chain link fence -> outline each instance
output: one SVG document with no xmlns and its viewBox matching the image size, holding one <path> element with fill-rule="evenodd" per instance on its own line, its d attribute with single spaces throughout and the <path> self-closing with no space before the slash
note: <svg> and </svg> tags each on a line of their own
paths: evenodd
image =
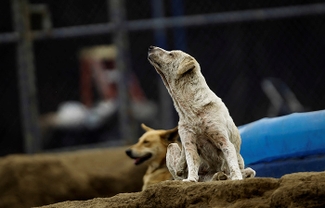
<svg viewBox="0 0 325 208">
<path fill-rule="evenodd" d="M 117 69 L 119 56 L 118 51 L 120 46 L 116 45 L 116 28 L 111 22 L 113 10 L 111 2 L 102 0 L 93 2 L 29 0 L 29 5 L 33 5 L 35 9 L 29 9 L 33 59 L 37 107 L 41 139 L 38 151 L 67 147 L 99 145 L 106 146 L 129 144 L 136 141 L 143 131 L 139 128 L 141 121 L 154 128 L 171 128 L 177 125 L 177 115 L 159 77 L 147 60 L 147 49 L 149 45 L 157 45 L 168 49 L 181 49 L 195 57 L 199 62 L 208 85 L 226 104 L 236 124 L 242 125 L 267 116 L 278 116 L 296 112 L 321 110 L 325 105 L 325 90 L 323 82 L 325 75 L 325 40 L 325 5 L 319 1 L 269 1 L 252 1 L 248 2 L 236 1 L 197 1 L 173 0 L 124 1 L 127 23 L 123 23 L 119 30 L 126 33 L 126 41 L 124 61 L 127 68 L 123 76 L 127 95 L 125 115 L 118 110 L 123 104 L 119 92 L 121 75 Z M 1 155 L 19 152 L 29 152 L 26 147 L 26 131 L 21 94 L 22 89 L 17 62 L 17 43 L 19 36 L 15 31 L 13 2 L 22 0 L 1 1 L 0 14 L 2 20 L 0 24 L 1 84 L 0 149 Z M 121 126 L 125 123 L 131 130 L 126 139 Z M 153 16 L 160 21 L 153 22 Z M 125 121 L 120 115 L 128 117 Z"/>
</svg>

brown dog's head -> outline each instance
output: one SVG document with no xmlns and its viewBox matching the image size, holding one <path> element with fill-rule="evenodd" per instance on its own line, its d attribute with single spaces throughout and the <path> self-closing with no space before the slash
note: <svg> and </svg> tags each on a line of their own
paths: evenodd
<svg viewBox="0 0 325 208">
<path fill-rule="evenodd" d="M 135 164 L 138 165 L 146 161 L 149 162 L 155 162 L 159 163 L 165 159 L 168 145 L 173 142 L 176 142 L 179 136 L 178 133 L 178 128 L 176 127 L 172 129 L 168 130 L 156 130 L 149 127 L 144 124 L 140 125 L 146 132 L 140 137 L 138 142 L 125 151 L 130 158 L 135 159 Z"/>
</svg>

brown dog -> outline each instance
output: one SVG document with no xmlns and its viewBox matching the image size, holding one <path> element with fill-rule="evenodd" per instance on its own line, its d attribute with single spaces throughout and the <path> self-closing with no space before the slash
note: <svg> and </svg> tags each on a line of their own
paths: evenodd
<svg viewBox="0 0 325 208">
<path fill-rule="evenodd" d="M 141 164 L 145 162 L 148 166 L 148 168 L 143 178 L 143 185 L 142 190 L 145 190 L 148 186 L 165 180 L 169 180 L 173 179 L 166 165 L 166 158 L 167 146 L 171 143 L 176 143 L 179 136 L 177 127 L 169 130 L 156 130 L 149 127 L 144 124 L 140 125 L 146 132 L 140 137 L 138 142 L 129 148 L 126 153 L 130 158 L 135 159 L 135 165 Z"/>
</svg>

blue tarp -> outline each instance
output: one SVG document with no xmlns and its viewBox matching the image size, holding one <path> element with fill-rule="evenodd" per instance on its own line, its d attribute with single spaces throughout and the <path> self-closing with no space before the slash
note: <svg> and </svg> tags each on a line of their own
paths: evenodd
<svg viewBox="0 0 325 208">
<path fill-rule="evenodd" d="M 314 156 L 320 157 L 325 155 L 325 110 L 319 111 L 304 113 L 296 113 L 285 116 L 273 118 L 265 118 L 239 127 L 239 129 L 242 139 L 241 153 L 245 161 L 246 166 L 256 166 L 263 167 L 266 163 L 271 166 L 272 162 L 280 165 L 281 162 L 289 166 L 293 164 L 300 158 L 311 158 L 315 160 Z M 289 169 L 287 172 L 291 172 Z"/>
</svg>

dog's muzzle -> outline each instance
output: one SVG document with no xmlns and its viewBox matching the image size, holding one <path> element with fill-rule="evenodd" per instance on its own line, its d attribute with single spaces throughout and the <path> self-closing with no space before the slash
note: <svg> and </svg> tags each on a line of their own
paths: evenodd
<svg viewBox="0 0 325 208">
<path fill-rule="evenodd" d="M 150 52 L 154 49 L 158 47 L 154 46 L 151 45 L 150 47 L 149 45 L 148 52 Z"/>
<path fill-rule="evenodd" d="M 152 156 L 152 154 L 151 153 L 147 153 L 147 154 L 141 157 L 138 157 L 134 156 L 131 149 L 127 149 L 129 150 L 126 150 L 126 154 L 131 158 L 135 160 L 135 165 L 138 165 L 151 158 Z"/>
<path fill-rule="evenodd" d="M 149 57 L 152 55 L 154 49 L 158 47 L 153 46 L 149 46 L 148 51 L 148 58 L 151 62 L 153 60 Z"/>
<path fill-rule="evenodd" d="M 155 66 L 158 66 L 158 68 L 162 67 L 160 65 L 155 58 L 157 55 L 157 49 L 159 49 L 159 47 L 153 46 L 149 46 L 148 50 L 148 54 L 147 58 L 152 65 L 156 68 Z"/>
</svg>

